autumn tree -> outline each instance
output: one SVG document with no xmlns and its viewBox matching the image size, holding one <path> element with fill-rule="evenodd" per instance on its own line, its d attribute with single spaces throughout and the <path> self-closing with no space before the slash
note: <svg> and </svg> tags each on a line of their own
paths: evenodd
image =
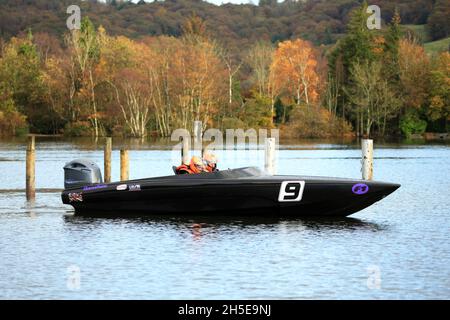
<svg viewBox="0 0 450 320">
<path fill-rule="evenodd" d="M 219 55 L 225 66 L 227 71 L 228 85 L 228 110 L 231 111 L 233 102 L 233 98 L 236 96 L 234 90 L 234 86 L 236 79 L 238 73 L 243 63 L 242 61 L 238 61 L 240 60 L 228 50 L 221 47 L 218 51 Z"/>
<path fill-rule="evenodd" d="M 152 62 L 156 60 L 149 47 L 142 43 L 138 43 L 121 36 L 117 37 L 110 37 L 103 35 L 101 43 L 101 56 L 100 63 L 108 74 L 104 78 L 113 89 L 115 100 L 119 108 L 122 119 L 129 134 L 134 137 L 145 137 L 147 134 L 147 127 L 150 117 L 154 87 L 149 77 L 149 73 L 152 68 Z"/>
<path fill-rule="evenodd" d="M 404 114 L 410 108 L 418 109 L 423 106 L 428 95 L 429 75 L 429 59 L 425 52 L 424 48 L 413 41 L 402 39 L 399 44 L 399 55 L 398 60 L 399 74 L 403 100 L 404 100 L 402 113 Z"/>
<path fill-rule="evenodd" d="M 4 79 L 2 61 L 0 58 L 0 135 L 16 135 L 21 128 L 27 128 L 26 118 L 23 114 L 18 111 L 13 97 L 13 93 L 7 82 Z"/>
<path fill-rule="evenodd" d="M 70 65 L 68 59 L 62 57 L 48 56 L 42 68 L 43 74 L 43 80 L 45 84 L 45 100 L 49 110 L 53 117 L 55 132 L 59 132 L 66 123 L 70 122 L 70 106 L 68 102 L 70 84 L 68 77 L 69 68 L 66 68 Z"/>
<path fill-rule="evenodd" d="M 429 106 L 426 112 L 427 116 L 430 121 L 440 121 L 444 124 L 438 129 L 448 131 L 448 123 L 450 119 L 450 53 L 444 52 L 433 58 L 430 75 L 430 85 Z"/>
<path fill-rule="evenodd" d="M 35 45 L 39 56 L 41 60 L 45 63 L 49 58 L 56 57 L 60 57 L 64 54 L 63 49 L 61 45 L 60 39 L 57 37 L 47 33 L 40 32 L 33 34 L 33 42 Z"/>
<path fill-rule="evenodd" d="M 148 70 L 149 74 L 149 85 L 153 86 L 152 104 L 155 114 L 156 127 L 159 134 L 164 137 L 170 136 L 175 125 L 176 111 L 176 101 L 174 89 L 172 86 L 173 82 L 172 78 L 173 62 L 173 57 L 175 53 L 183 50 L 181 40 L 171 37 L 164 37 L 148 38 L 144 41 L 151 49 L 155 56 L 153 63 L 152 68 Z"/>
<path fill-rule="evenodd" d="M 192 129 L 193 121 L 200 120 L 205 125 L 209 124 L 214 115 L 218 113 L 219 107 L 227 95 L 224 91 L 226 83 L 224 75 L 226 74 L 216 50 L 214 44 L 206 40 L 196 41 L 188 41 L 184 40 L 181 50 L 174 53 L 170 80 L 170 86 L 175 93 L 175 102 L 177 106 L 177 122 L 179 127 Z"/>
<path fill-rule="evenodd" d="M 91 123 L 96 137 L 99 136 L 99 116 L 95 88 L 97 84 L 97 80 L 102 77 L 99 74 L 101 70 L 97 66 L 100 56 L 100 50 L 97 37 L 97 33 L 94 26 L 86 16 L 82 21 L 80 30 L 75 29 L 70 32 L 66 39 L 70 52 L 72 69 L 70 73 L 71 83 L 70 96 L 74 119 L 77 118 L 80 114 L 87 118 Z"/>
<path fill-rule="evenodd" d="M 258 41 L 249 49 L 246 55 L 245 60 L 248 66 L 250 67 L 252 80 L 256 87 L 258 91 L 259 95 L 269 97 L 269 81 L 270 67 L 272 63 L 274 51 L 272 44 L 268 42 Z"/>
<path fill-rule="evenodd" d="M 36 132 L 51 133 L 51 124 L 48 117 L 51 116 L 46 108 L 44 98 L 44 86 L 41 68 L 41 62 L 33 41 L 32 33 L 29 33 L 25 38 L 12 38 L 5 48 L 0 63 L 0 80 L 1 94 L 3 97 L 3 119 L 14 118 L 19 122 L 15 127 L 22 126 L 23 119 L 21 115 L 26 116 L 32 131 Z M 43 131 L 39 130 L 44 127 Z"/>
<path fill-rule="evenodd" d="M 315 54 L 314 49 L 310 43 L 301 39 L 290 40 L 279 43 L 277 50 L 276 49 L 270 71 L 273 82 L 274 91 L 282 95 L 284 94 L 293 98 L 295 104 L 299 105 L 303 102 L 307 105 L 316 101 L 318 96 L 317 87 L 319 80 L 316 70 L 317 60 Z"/>
<path fill-rule="evenodd" d="M 200 17 L 195 14 L 193 14 L 188 18 L 186 19 L 182 25 L 181 30 L 182 28 L 182 33 L 184 36 L 193 37 L 206 37 L 206 24 L 204 20 Z"/>
</svg>

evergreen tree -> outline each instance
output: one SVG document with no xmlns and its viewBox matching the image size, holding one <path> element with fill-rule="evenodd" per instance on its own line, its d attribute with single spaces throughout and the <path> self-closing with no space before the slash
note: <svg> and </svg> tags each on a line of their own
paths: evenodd
<svg viewBox="0 0 450 320">
<path fill-rule="evenodd" d="M 374 45 L 374 31 L 369 30 L 367 26 L 367 21 L 370 15 L 367 11 L 368 4 L 365 1 L 361 6 L 354 9 L 351 13 L 351 17 L 347 27 L 347 35 L 337 43 L 334 49 L 329 56 L 329 67 L 331 80 L 338 80 L 339 85 L 338 89 L 338 105 L 337 109 L 341 112 L 343 116 L 346 116 L 345 107 L 351 105 L 350 93 L 353 91 L 354 82 L 351 75 L 351 71 L 354 65 L 360 63 L 370 63 L 376 58 L 373 51 Z"/>
<path fill-rule="evenodd" d="M 367 12 L 367 4 L 365 1 L 362 6 L 354 10 L 348 25 L 347 28 L 348 35 L 344 40 L 344 46 L 343 50 L 345 63 L 349 66 L 356 61 L 369 61 L 373 59 L 373 54 L 372 50 L 373 44 L 373 34 L 367 27 L 367 22 L 369 15 Z"/>
<path fill-rule="evenodd" d="M 352 65 L 357 62 L 371 61 L 375 58 L 372 50 L 373 46 L 373 33 L 367 27 L 367 20 L 369 16 L 367 12 L 367 3 L 365 2 L 359 7 L 352 11 L 350 20 L 347 27 L 347 35 L 337 43 L 329 58 L 329 62 L 330 70 L 336 70 L 336 60 L 341 56 L 344 68 L 345 78 L 348 79 L 349 71 Z"/>
<path fill-rule="evenodd" d="M 385 37 L 385 58 L 384 56 L 385 64 L 385 74 L 392 82 L 394 84 L 398 83 L 399 79 L 398 57 L 399 53 L 399 43 L 401 36 L 400 24 L 401 20 L 397 8 L 391 21 L 389 28 Z"/>
<path fill-rule="evenodd" d="M 436 0 L 434 5 L 432 14 L 428 18 L 426 27 L 429 34 L 432 40 L 436 40 L 444 38 L 450 36 L 450 26 L 449 22 L 450 16 L 450 2 L 447 0 Z"/>
</svg>

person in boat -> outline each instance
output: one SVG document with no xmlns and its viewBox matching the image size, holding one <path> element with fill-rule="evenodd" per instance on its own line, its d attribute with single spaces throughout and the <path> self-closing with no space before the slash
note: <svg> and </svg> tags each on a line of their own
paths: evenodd
<svg viewBox="0 0 450 320">
<path fill-rule="evenodd" d="M 203 155 L 203 161 L 207 172 L 214 172 L 218 171 L 217 164 L 217 157 L 213 154 L 208 152 Z"/>
<path fill-rule="evenodd" d="M 196 156 L 193 156 L 189 164 L 183 164 L 181 165 L 175 169 L 176 174 L 196 174 L 204 172 L 207 172 L 204 163 L 202 159 Z"/>
</svg>

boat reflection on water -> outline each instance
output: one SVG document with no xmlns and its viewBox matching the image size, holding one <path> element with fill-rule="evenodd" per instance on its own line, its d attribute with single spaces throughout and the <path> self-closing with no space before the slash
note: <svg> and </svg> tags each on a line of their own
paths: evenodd
<svg viewBox="0 0 450 320">
<path fill-rule="evenodd" d="M 275 229 L 284 228 L 292 230 L 294 229 L 299 231 L 308 230 L 315 232 L 330 231 L 365 231 L 378 232 L 386 229 L 386 226 L 379 224 L 354 218 L 344 217 L 313 218 L 295 217 L 285 217 L 263 216 L 256 217 L 229 215 L 218 215 L 214 216 L 198 215 L 169 216 L 165 215 L 130 215 L 124 216 L 111 214 L 105 215 L 104 213 L 87 215 L 80 216 L 72 213 L 64 216 L 64 220 L 69 226 L 93 228 L 102 226 L 106 224 L 135 226 L 138 228 L 152 227 L 159 228 L 167 228 L 181 231 L 192 230 L 194 235 L 200 235 L 204 233 L 211 232 L 215 233 L 223 229 L 232 230 L 259 228 L 264 229 Z"/>
</svg>

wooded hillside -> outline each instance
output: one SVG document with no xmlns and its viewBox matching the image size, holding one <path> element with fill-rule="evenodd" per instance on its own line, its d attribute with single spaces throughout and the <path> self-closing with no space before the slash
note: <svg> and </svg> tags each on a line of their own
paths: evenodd
<svg viewBox="0 0 450 320">
<path fill-rule="evenodd" d="M 367 29 L 367 2 L 344 0 L 331 1 L 313 0 L 302 2 L 262 0 L 259 5 L 215 5 L 197 0 L 173 0 L 153 3 L 116 1 L 109 2 L 61 0 L 1 0 L 0 8 L 0 134 L 41 133 L 63 133 L 69 135 L 126 135 L 141 137 L 151 134 L 168 137 L 174 128 L 189 128 L 194 120 L 202 120 L 207 127 L 232 128 L 283 128 L 282 135 L 297 137 L 327 137 L 347 134 L 368 135 L 408 135 L 426 131 L 447 131 L 450 118 L 450 55 L 446 46 L 449 30 L 450 3 L 446 0 L 428 0 L 370 1 L 381 6 L 383 22 L 381 31 Z M 83 17 L 80 30 L 66 29 L 67 7 L 75 2 L 81 6 Z"/>
<path fill-rule="evenodd" d="M 363 2 L 355 0 L 328 0 L 286 1 L 279 3 L 273 0 L 261 0 L 258 5 L 245 4 L 241 5 L 227 4 L 219 6 L 199 0 L 172 0 L 136 3 L 116 0 L 108 0 L 108 4 L 93 0 L 86 1 L 74 0 L 0 0 L 0 37 L 9 38 L 31 28 L 34 33 L 41 32 L 49 33 L 61 38 L 65 31 L 66 10 L 69 5 L 76 4 L 82 8 L 82 13 L 88 16 L 96 26 L 102 25 L 111 35 L 123 35 L 134 39 L 150 35 L 165 35 L 180 36 L 182 32 L 181 28 L 185 18 L 194 14 L 205 20 L 209 34 L 230 47 L 236 47 L 260 40 L 268 40 L 272 42 L 298 38 L 311 41 L 316 45 L 333 43 L 344 34 L 350 11 Z M 383 21 L 390 22 L 397 7 L 403 24 L 427 24 L 433 40 L 449 37 L 449 26 L 450 14 L 447 1 L 437 0 L 372 0 L 370 4 L 380 5 Z"/>
</svg>

